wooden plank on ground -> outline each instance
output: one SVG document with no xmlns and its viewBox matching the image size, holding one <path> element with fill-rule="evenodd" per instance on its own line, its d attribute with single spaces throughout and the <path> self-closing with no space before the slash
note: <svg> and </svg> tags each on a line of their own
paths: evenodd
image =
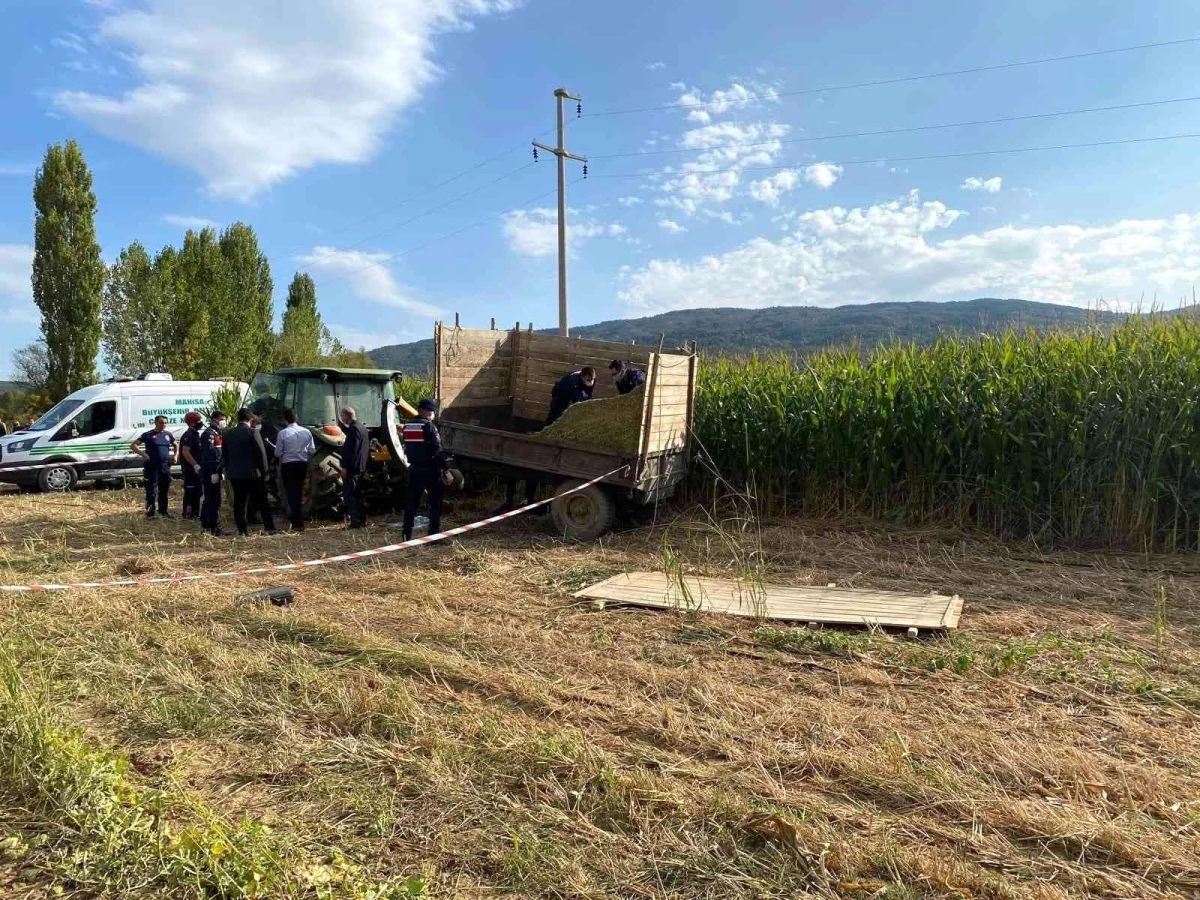
<svg viewBox="0 0 1200 900">
<path fill-rule="evenodd" d="M 958 595 L 920 594 L 859 589 L 768 584 L 759 585 L 716 578 L 686 577 L 687 592 L 681 591 L 678 582 L 663 573 L 633 572 L 614 576 L 577 592 L 575 598 L 654 608 L 672 608 L 787 621 L 937 630 L 957 628 L 962 609 L 962 601 Z"/>
</svg>

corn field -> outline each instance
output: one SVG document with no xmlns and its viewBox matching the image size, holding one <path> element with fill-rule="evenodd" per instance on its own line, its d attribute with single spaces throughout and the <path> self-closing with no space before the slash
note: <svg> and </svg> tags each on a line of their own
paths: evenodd
<svg viewBox="0 0 1200 900">
<path fill-rule="evenodd" d="M 720 475 L 738 489 L 748 486 L 767 509 L 793 509 L 812 515 L 862 514 L 909 523 L 940 522 L 1047 540 L 1095 541 L 1132 547 L 1197 548 L 1200 522 L 1200 321 L 1188 315 L 1133 318 L 1118 327 L 1067 333 L 1011 333 L 974 337 L 946 337 L 928 346 L 894 345 L 864 355 L 856 349 L 823 351 L 798 363 L 783 357 L 705 360 L 696 397 L 695 434 Z"/>
</svg>

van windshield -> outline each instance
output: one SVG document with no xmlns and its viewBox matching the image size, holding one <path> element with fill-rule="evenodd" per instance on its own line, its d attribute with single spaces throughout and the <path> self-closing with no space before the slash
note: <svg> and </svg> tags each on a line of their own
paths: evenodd
<svg viewBox="0 0 1200 900">
<path fill-rule="evenodd" d="M 70 418 L 79 408 L 83 404 L 82 400 L 69 398 L 65 398 L 53 407 L 35 422 L 25 429 L 31 431 L 45 431 L 55 428 Z"/>
</svg>

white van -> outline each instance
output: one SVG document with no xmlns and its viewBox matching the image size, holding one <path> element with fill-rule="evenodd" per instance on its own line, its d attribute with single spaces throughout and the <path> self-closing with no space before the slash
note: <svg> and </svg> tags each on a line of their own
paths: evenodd
<svg viewBox="0 0 1200 900">
<path fill-rule="evenodd" d="M 215 391 L 231 383 L 227 381 L 174 381 L 168 374 L 149 374 L 137 379 L 115 380 L 83 388 L 70 394 L 28 427 L 0 439 L 0 482 L 17 484 L 26 490 L 67 491 L 80 481 L 142 474 L 143 460 L 131 451 L 130 444 L 153 426 L 156 415 L 167 416 L 169 429 L 178 439 L 186 428 L 183 417 L 190 411 L 208 411 Z M 6 472 L 11 467 L 57 464 L 34 470 Z M 244 398 L 249 386 L 236 383 Z"/>
</svg>

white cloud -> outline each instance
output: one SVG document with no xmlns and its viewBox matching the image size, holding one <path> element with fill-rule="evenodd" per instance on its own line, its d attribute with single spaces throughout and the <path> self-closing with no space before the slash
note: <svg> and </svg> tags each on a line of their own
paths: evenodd
<svg viewBox="0 0 1200 900">
<path fill-rule="evenodd" d="M 741 171 L 747 167 L 771 165 L 782 146 L 779 140 L 788 133 L 788 126 L 773 121 L 741 125 L 729 121 L 687 130 L 677 143 L 683 149 L 705 149 L 698 156 L 675 168 L 667 167 L 660 176 L 657 189 L 662 195 L 657 202 L 661 205 L 675 207 L 690 217 L 707 205 L 719 205 L 728 201 L 736 194 L 741 183 Z"/>
<path fill-rule="evenodd" d="M 222 227 L 221 223 L 206 218 L 193 216 L 172 214 L 166 214 L 161 217 L 165 223 L 187 230 L 192 230 L 199 231 L 209 227 L 217 231 Z"/>
<path fill-rule="evenodd" d="M 688 229 L 672 220 L 663 218 L 658 221 L 658 226 L 669 233 L 674 234 L 685 233 Z"/>
<path fill-rule="evenodd" d="M 434 317 L 440 315 L 440 310 L 414 298 L 397 282 L 386 264 L 391 260 L 391 255 L 385 253 L 344 250 L 328 246 L 316 246 L 309 254 L 298 256 L 296 261 L 317 272 L 332 275 L 337 280 L 346 280 L 357 297 L 374 303 L 406 310 L 419 315 Z"/>
<path fill-rule="evenodd" d="M 974 176 L 969 176 L 961 183 L 960 188 L 965 191 L 980 191 L 988 193 L 996 193 L 1000 191 L 1002 186 L 1002 178 L 998 176 L 990 177 L 985 179 Z"/>
<path fill-rule="evenodd" d="M 19 244 L 0 244 L 0 296 L 27 298 L 31 295 L 31 280 L 34 249 L 31 245 Z"/>
<path fill-rule="evenodd" d="M 1200 278 L 1200 213 L 1148 220 L 1125 220 L 1094 226 L 1067 224 L 1032 227 L 1009 225 L 951 238 L 938 235 L 966 214 L 936 201 L 922 201 L 915 191 L 900 200 L 852 210 L 836 206 L 797 215 L 787 235 L 775 241 L 760 236 L 727 252 L 690 262 L 660 258 L 621 276 L 620 296 L 632 315 L 699 306 L 835 305 L 886 300 L 944 300 L 987 295 L 1083 305 L 1102 297 L 1115 305 L 1135 303 L 1142 293 L 1181 296 Z"/>
<path fill-rule="evenodd" d="M 476 16 L 514 8 L 519 0 L 305 0 L 283 16 L 273 0 L 145 0 L 136 8 L 98 4 L 102 14 L 95 39 L 118 50 L 131 63 L 137 84 L 119 97 L 80 89 L 56 93 L 55 106 L 109 135 L 199 171 L 212 193 L 246 200 L 295 173 L 323 163 L 358 163 L 371 158 L 398 117 L 440 73 L 433 59 L 433 41 L 438 32 L 467 27 Z"/>
<path fill-rule="evenodd" d="M 645 66 L 648 71 L 656 71 L 665 68 L 666 64 L 660 61 L 656 61 L 650 63 Z"/>
<path fill-rule="evenodd" d="M 643 198 L 635 196 L 625 196 L 618 198 L 617 202 L 623 207 L 630 207 L 643 203 Z"/>
<path fill-rule="evenodd" d="M 761 180 L 752 182 L 749 189 L 751 197 L 770 206 L 777 206 L 782 195 L 794 189 L 799 184 L 800 176 L 795 170 L 787 169 Z"/>
<path fill-rule="evenodd" d="M 805 182 L 820 189 L 827 189 L 833 186 L 840 177 L 843 171 L 843 167 L 834 163 L 820 162 L 806 167 L 804 173 Z"/>
<path fill-rule="evenodd" d="M 88 50 L 83 39 L 79 35 L 68 32 L 51 39 L 51 44 L 56 47 L 80 54 L 87 54 Z"/>
<path fill-rule="evenodd" d="M 676 82 L 671 87 L 682 92 L 677 100 L 678 104 L 688 110 L 687 116 L 689 120 L 705 125 L 710 123 L 714 115 L 720 115 L 753 105 L 759 105 L 769 102 L 778 102 L 779 98 L 777 90 L 769 86 L 753 85 L 749 88 L 739 83 L 732 84 L 728 89 L 716 90 L 709 94 L 694 88 L 688 88 Z"/>
<path fill-rule="evenodd" d="M 502 230 L 511 250 L 520 255 L 539 257 L 557 253 L 558 229 L 557 210 L 539 207 L 526 210 L 517 210 L 503 215 Z M 572 208 L 568 213 L 568 249 L 572 251 L 583 241 L 596 237 L 619 237 L 625 234 L 626 228 L 618 223 L 604 223 L 581 216 Z"/>
</svg>

